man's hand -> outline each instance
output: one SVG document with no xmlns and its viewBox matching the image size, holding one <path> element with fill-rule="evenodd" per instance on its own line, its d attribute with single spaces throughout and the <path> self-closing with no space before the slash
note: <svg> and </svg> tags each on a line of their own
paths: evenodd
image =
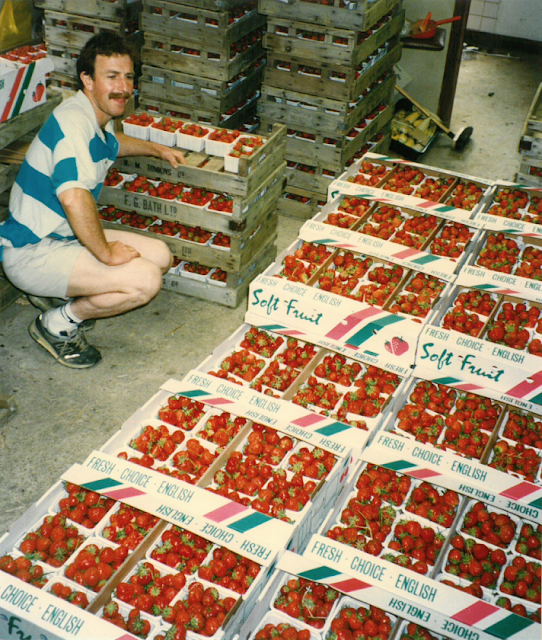
<svg viewBox="0 0 542 640">
<path fill-rule="evenodd" d="M 183 165 L 187 163 L 182 152 L 175 148 L 165 146 L 161 146 L 160 152 L 161 152 L 160 158 L 169 162 L 173 168 L 178 168 L 179 164 Z"/>
<path fill-rule="evenodd" d="M 108 242 L 109 255 L 108 259 L 103 262 L 109 266 L 118 266 L 126 263 L 136 258 L 140 257 L 140 253 L 134 249 L 134 248 L 119 241 Z"/>
</svg>

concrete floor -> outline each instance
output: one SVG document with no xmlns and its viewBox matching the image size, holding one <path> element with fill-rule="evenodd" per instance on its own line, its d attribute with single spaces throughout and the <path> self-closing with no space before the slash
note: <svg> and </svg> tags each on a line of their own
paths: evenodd
<svg viewBox="0 0 542 640">
<path fill-rule="evenodd" d="M 192 368 L 196 366 L 243 322 L 246 303 L 233 310 L 163 290 L 147 307 L 120 317 L 99 321 L 89 338 L 103 352 L 104 360 L 95 369 L 74 372 L 59 365 L 28 336 L 27 327 L 37 312 L 23 298 L 0 314 L 0 390 L 15 397 L 17 412 L 0 426 L 0 534 L 4 533 L 57 479 L 71 464 L 83 461 L 92 450 L 100 448 L 128 417 L 156 392 L 164 381 L 171 377 L 181 378 Z M 489 179 L 512 179 L 519 166 L 518 143 L 525 117 L 541 77 L 542 57 L 517 54 L 510 58 L 466 53 L 462 63 L 451 125 L 453 131 L 469 124 L 474 127 L 474 136 L 463 153 L 452 151 L 449 138 L 442 134 L 421 162 Z M 296 239 L 301 221 L 281 217 L 278 245 L 279 252 Z"/>
</svg>

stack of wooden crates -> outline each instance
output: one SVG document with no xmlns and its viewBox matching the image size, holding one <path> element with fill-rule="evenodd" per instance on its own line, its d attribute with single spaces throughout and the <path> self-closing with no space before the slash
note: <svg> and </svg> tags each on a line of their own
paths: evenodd
<svg viewBox="0 0 542 640">
<path fill-rule="evenodd" d="M 152 112 L 170 114 L 193 122 L 235 129 L 251 120 L 255 113 L 264 66 L 263 38 L 265 18 L 257 13 L 257 0 L 170 0 L 144 0 L 140 23 L 145 38 L 141 56 L 143 64 L 140 82 L 140 108 Z"/>
<path fill-rule="evenodd" d="M 400 33 L 405 19 L 400 0 L 358 0 L 352 3 L 341 0 L 259 0 L 259 12 L 267 16 L 267 31 L 263 42 L 268 54 L 258 111 L 261 122 L 260 132 L 264 135 L 276 121 L 287 125 L 287 187 L 279 206 L 279 212 L 296 217 L 310 218 L 326 197 L 329 184 L 344 171 L 345 166 L 368 150 L 378 151 L 386 148 L 389 141 L 388 125 L 392 117 L 392 100 L 395 83 L 393 66 L 401 57 Z"/>
<path fill-rule="evenodd" d="M 141 0 L 34 0 L 35 6 L 44 10 L 44 38 L 49 56 L 53 60 L 55 68 L 51 75 L 51 87 L 64 91 L 66 96 L 78 89 L 76 67 L 76 61 L 82 48 L 91 37 L 103 31 L 116 33 L 129 39 L 139 48 L 141 41 L 139 30 L 139 16 L 141 9 Z"/>
<path fill-rule="evenodd" d="M 542 187 L 542 82 L 538 88 L 528 113 L 523 129 L 519 145 L 519 151 L 521 156 L 520 163 L 520 168 L 516 176 L 516 182 L 530 186 Z"/>
</svg>

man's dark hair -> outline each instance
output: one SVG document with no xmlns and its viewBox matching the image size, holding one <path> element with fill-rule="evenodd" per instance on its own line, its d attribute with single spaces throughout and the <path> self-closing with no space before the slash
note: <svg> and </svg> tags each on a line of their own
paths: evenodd
<svg viewBox="0 0 542 640">
<path fill-rule="evenodd" d="M 119 55 L 128 55 L 132 59 L 135 68 L 138 58 L 137 50 L 127 41 L 120 36 L 114 33 L 104 31 L 92 37 L 84 46 L 80 54 L 76 64 L 78 84 L 81 90 L 83 86 L 80 76 L 83 72 L 94 79 L 96 55 L 102 55 L 108 57 Z"/>
</svg>

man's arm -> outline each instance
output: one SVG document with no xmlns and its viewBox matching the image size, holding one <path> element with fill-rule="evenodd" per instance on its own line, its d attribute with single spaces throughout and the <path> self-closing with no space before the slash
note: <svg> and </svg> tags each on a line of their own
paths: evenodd
<svg viewBox="0 0 542 640">
<path fill-rule="evenodd" d="M 184 154 L 177 149 L 156 143 L 135 138 L 128 136 L 123 133 L 117 132 L 116 136 L 120 146 L 118 155 L 119 157 L 134 156 L 147 156 L 156 157 L 168 161 L 175 169 L 181 164 L 185 164 Z"/>
<path fill-rule="evenodd" d="M 90 192 L 81 188 L 71 188 L 62 192 L 58 197 L 73 231 L 81 243 L 101 262 L 110 266 L 115 266 L 127 263 L 140 255 L 133 247 L 117 241 L 109 243 L 105 237 L 94 198 Z"/>
</svg>

